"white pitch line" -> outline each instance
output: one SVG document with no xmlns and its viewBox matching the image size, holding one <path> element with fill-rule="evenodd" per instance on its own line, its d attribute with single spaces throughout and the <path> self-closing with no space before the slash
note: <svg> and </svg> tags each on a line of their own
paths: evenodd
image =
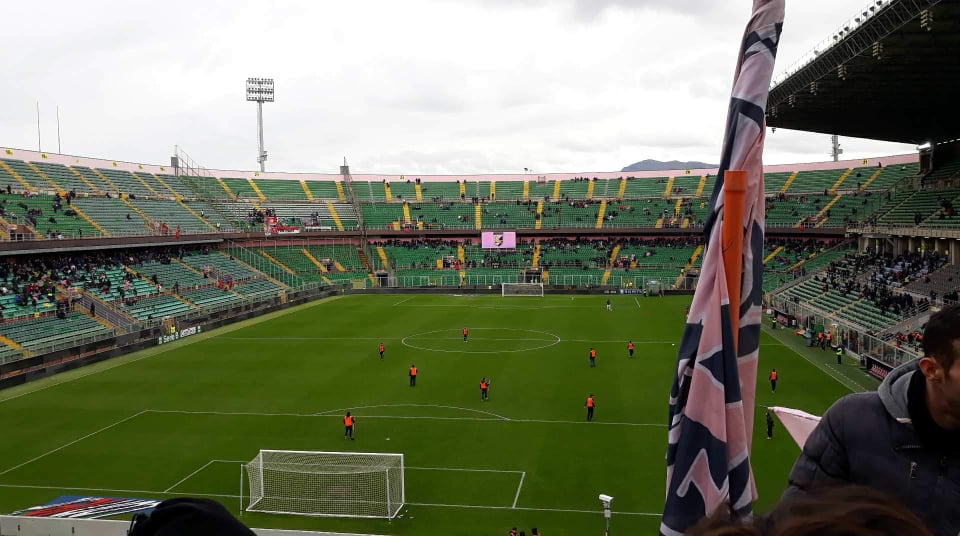
<svg viewBox="0 0 960 536">
<path fill-rule="evenodd" d="M 521 492 L 522 487 L 525 477 L 525 472 L 522 472 L 516 493 L 514 499 L 513 503 L 511 508 L 515 509 L 518 501 L 519 496 Z"/>
<path fill-rule="evenodd" d="M 220 494 L 197 492 L 186 492 L 170 493 L 153 490 L 141 490 L 62 486 L 34 485 L 11 484 L 0 484 L 0 488 L 21 489 L 35 489 L 65 491 L 108 492 L 116 492 L 137 495 L 183 495 L 238 499 L 240 495 L 230 494 Z M 512 509 L 524 511 L 546 512 L 598 514 L 599 510 L 562 509 L 552 508 L 519 507 L 471 505 L 424 503 L 406 502 L 405 506 L 438 507 L 451 508 L 484 509 L 503 510 Z M 661 516 L 662 513 L 614 511 L 618 515 L 647 516 Z"/>
<path fill-rule="evenodd" d="M 128 421 L 146 413 L 146 409 L 135 414 L 122 419 L 88 434 L 33 458 L 27 461 L 7 469 L 0 473 L 1 476 L 27 465 L 79 442 Z"/>
<path fill-rule="evenodd" d="M 323 415 L 333 413 L 337 413 L 349 410 L 352 411 L 359 409 L 367 409 L 389 407 L 415 407 L 419 408 L 423 407 L 432 408 L 452 409 L 489 415 L 500 420 L 510 420 L 509 418 L 492 412 L 455 406 L 427 404 L 380 404 L 378 405 L 372 405 L 337 408 L 316 413 L 315 415 Z"/>
<path fill-rule="evenodd" d="M 846 378 L 842 375 L 835 375 L 830 369 L 834 368 L 829 365 L 823 366 L 817 363 L 791 346 L 781 342 L 780 345 L 789 349 L 793 352 L 807 361 L 812 365 L 828 375 L 852 392 L 859 392 L 856 388 L 852 388 L 850 384 L 860 388 L 860 390 L 867 391 L 867 389 L 852 379 Z"/>
<path fill-rule="evenodd" d="M 415 295 L 394 304 L 392 305 L 395 306 L 399 306 L 402 304 L 414 299 Z"/>
<path fill-rule="evenodd" d="M 607 421 L 594 421 L 533 419 L 513 419 L 493 414 L 497 418 L 463 417 L 424 416 L 365 415 L 359 414 L 360 418 L 411 420 L 448 420 L 488 422 L 529 423 L 554 424 L 568 424 L 598 426 L 596 425 L 643 427 L 666 427 L 666 424 Z M 140 412 L 197 415 L 244 416 L 267 417 L 300 417 L 305 418 L 328 417 L 336 417 L 336 415 L 316 413 L 312 414 L 292 413 L 229 412 L 221 411 L 187 410 L 151 410 Z"/>
<path fill-rule="evenodd" d="M 422 467 L 404 466 L 405 469 L 424 470 L 449 471 L 464 472 L 475 472 L 498 473 L 526 474 L 523 471 L 515 470 L 480 469 L 464 468 L 455 468 L 433 467 Z"/>
<path fill-rule="evenodd" d="M 638 308 L 642 309 L 642 308 L 639 302 L 637 297 L 634 297 L 634 300 Z"/>
<path fill-rule="evenodd" d="M 600 513 L 600 510 L 572 509 L 546 508 L 525 507 L 495 506 L 471 505 L 428 503 L 405 502 L 406 506 L 440 507 L 451 508 L 478 509 L 507 510 L 513 510 L 543 512 L 574 513 L 582 513 L 596 515 Z M 613 511 L 617 515 L 646 516 L 654 516 L 659 517 L 663 513 Z"/>
<path fill-rule="evenodd" d="M 214 463 L 218 460 L 211 460 L 199 468 L 188 475 L 163 491 L 167 493 L 200 472 L 207 467 Z"/>
</svg>

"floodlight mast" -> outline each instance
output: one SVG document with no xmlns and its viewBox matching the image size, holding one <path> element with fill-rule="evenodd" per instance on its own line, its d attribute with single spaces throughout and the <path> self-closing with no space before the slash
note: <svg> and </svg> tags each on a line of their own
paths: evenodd
<svg viewBox="0 0 960 536">
<path fill-rule="evenodd" d="M 248 78 L 246 82 L 246 100 L 256 102 L 258 110 L 257 114 L 259 147 L 257 161 L 260 165 L 261 172 L 265 172 L 265 163 L 267 159 L 267 153 L 264 147 L 263 122 L 262 106 L 264 102 L 274 102 L 274 80 L 269 78 Z"/>
</svg>

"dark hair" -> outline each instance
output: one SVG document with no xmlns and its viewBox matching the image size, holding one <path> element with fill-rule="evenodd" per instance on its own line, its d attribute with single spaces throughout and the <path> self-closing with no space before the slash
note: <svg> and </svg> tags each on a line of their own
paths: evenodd
<svg viewBox="0 0 960 536">
<path fill-rule="evenodd" d="M 811 494 L 786 501 L 767 517 L 774 529 L 773 534 L 780 536 L 897 536 L 903 535 L 920 536 L 933 536 L 921 519 L 896 498 L 877 489 L 860 486 L 823 487 Z"/>
<path fill-rule="evenodd" d="M 955 341 L 960 340 L 960 305 L 953 305 L 931 315 L 923 334 L 923 349 L 926 356 L 933 358 L 945 369 L 950 369 L 957 356 Z"/>
<path fill-rule="evenodd" d="M 876 489 L 859 486 L 820 487 L 805 495 L 782 502 L 775 510 L 766 516 L 750 520 L 734 519 L 722 508 L 719 513 L 702 520 L 686 532 L 686 536 L 934 536 L 920 519 L 897 499 Z"/>
</svg>

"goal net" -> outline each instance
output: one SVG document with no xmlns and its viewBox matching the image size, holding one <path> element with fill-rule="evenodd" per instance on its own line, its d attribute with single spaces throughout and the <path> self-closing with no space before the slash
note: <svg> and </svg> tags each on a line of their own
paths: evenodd
<svg viewBox="0 0 960 536">
<path fill-rule="evenodd" d="M 502 297 L 513 296 L 543 296 L 543 283 L 502 283 Z"/>
<path fill-rule="evenodd" d="M 394 518 L 404 503 L 404 460 L 402 454 L 261 450 L 253 460 L 246 464 L 250 493 L 246 511 L 299 515 L 379 518 Z"/>
</svg>

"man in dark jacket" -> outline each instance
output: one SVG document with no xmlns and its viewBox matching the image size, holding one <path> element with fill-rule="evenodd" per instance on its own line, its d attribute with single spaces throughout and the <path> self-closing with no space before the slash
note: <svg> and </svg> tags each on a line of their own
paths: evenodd
<svg viewBox="0 0 960 536">
<path fill-rule="evenodd" d="M 925 522 L 937 536 L 957 536 L 960 531 L 960 449 L 960 306 L 952 306 L 931 316 L 924 334 L 923 346 L 925 357 L 903 365 L 890 372 L 876 392 L 851 394 L 837 401 L 825 414 L 804 445 L 802 453 L 789 475 L 789 485 L 783 496 L 784 500 L 801 495 L 818 486 L 834 483 L 850 483 L 869 486 L 895 495 Z"/>
</svg>

